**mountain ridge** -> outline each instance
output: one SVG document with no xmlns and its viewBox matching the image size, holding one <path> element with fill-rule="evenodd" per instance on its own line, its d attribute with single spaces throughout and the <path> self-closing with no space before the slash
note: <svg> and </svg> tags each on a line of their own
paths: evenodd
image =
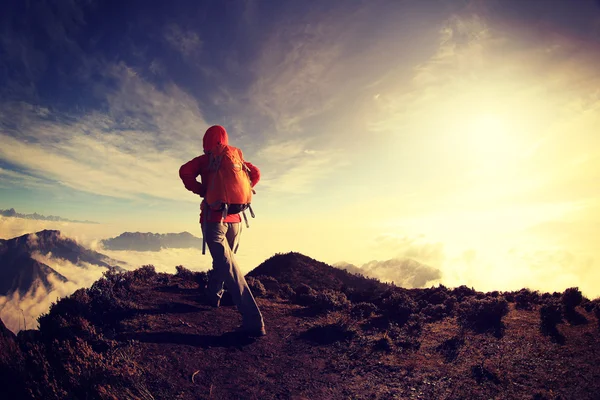
<svg viewBox="0 0 600 400">
<path fill-rule="evenodd" d="M 77 220 L 73 220 L 65 218 L 58 216 L 52 216 L 54 215 L 46 216 L 42 215 L 35 212 L 32 214 L 24 214 L 16 212 L 14 208 L 4 210 L 0 209 L 0 216 L 10 217 L 17 218 L 35 220 L 49 221 L 64 222 L 81 223 L 86 224 L 101 224 L 98 222 L 91 221 L 85 220 L 86 221 Z"/>
<path fill-rule="evenodd" d="M 36 259 L 34 255 L 38 254 L 68 261 L 74 265 L 79 266 L 83 263 L 91 264 L 106 269 L 121 268 L 116 265 L 117 262 L 102 254 L 86 248 L 80 245 L 74 240 L 63 235 L 57 230 L 43 230 L 38 232 L 23 235 L 10 239 L 0 239 L 0 295 L 9 295 L 15 292 L 24 294 L 42 286 L 48 291 L 52 289 L 51 277 L 61 282 L 67 282 L 67 278 L 46 264 Z"/>
<path fill-rule="evenodd" d="M 353 297 L 357 291 L 377 289 L 369 279 L 358 277 L 341 285 L 332 277 L 318 289 L 304 290 L 317 280 L 283 280 L 299 274 L 283 273 L 281 283 L 263 267 L 247 278 L 263 314 L 268 336 L 256 340 L 234 333 L 241 320 L 236 308 L 224 304 L 218 309 L 211 306 L 203 292 L 208 275 L 178 267 L 176 274 L 157 273 L 151 265 L 132 271 L 120 273 L 109 271 L 88 289 L 82 289 L 56 303 L 40 320 L 40 330 L 21 331 L 16 336 L 0 327 L 0 384 L 10 385 L 12 399 L 113 398 L 160 399 L 322 399 L 343 398 L 368 399 L 412 398 L 435 399 L 554 399 L 563 398 L 594 399 L 600 388 L 599 353 L 591 350 L 600 342 L 600 300 L 588 301 L 575 287 L 555 294 L 528 291 L 483 293 L 463 286 L 452 289 L 440 286 L 422 289 L 405 289 L 384 284 L 387 290 L 376 292 L 369 303 Z M 276 262 L 288 262 L 281 269 L 309 267 L 323 279 L 335 272 L 331 267 L 296 252 L 272 256 L 269 270 L 277 274 Z"/>
<path fill-rule="evenodd" d="M 160 234 L 149 232 L 125 232 L 116 237 L 102 240 L 101 244 L 106 250 L 123 251 L 121 250 L 138 251 L 159 251 L 163 249 L 173 248 L 177 249 L 186 248 L 202 249 L 202 238 L 199 238 L 186 231 L 185 232 Z"/>
</svg>

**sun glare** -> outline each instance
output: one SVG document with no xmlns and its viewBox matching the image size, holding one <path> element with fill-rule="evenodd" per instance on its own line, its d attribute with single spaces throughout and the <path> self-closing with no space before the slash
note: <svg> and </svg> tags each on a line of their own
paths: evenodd
<svg viewBox="0 0 600 400">
<path fill-rule="evenodd" d="M 489 169 L 509 167 L 514 160 L 513 156 L 517 153 L 516 144 L 513 139 L 513 135 L 510 126 L 510 122 L 507 118 L 494 114 L 484 113 L 475 116 L 467 122 L 465 129 L 466 149 L 470 156 L 476 162 L 478 167 Z"/>
</svg>

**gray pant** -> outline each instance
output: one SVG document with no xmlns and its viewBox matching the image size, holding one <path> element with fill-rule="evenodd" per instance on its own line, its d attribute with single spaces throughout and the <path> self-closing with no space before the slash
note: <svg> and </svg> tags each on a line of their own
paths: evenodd
<svg viewBox="0 0 600 400">
<path fill-rule="evenodd" d="M 205 222 L 203 228 L 203 234 L 212 257 L 213 263 L 207 290 L 212 301 L 219 301 L 223 293 L 223 285 L 225 285 L 231 294 L 233 300 L 242 316 L 242 325 L 246 328 L 258 328 L 264 325 L 261 313 L 234 256 L 233 251 L 241 233 L 241 223 L 216 223 Z"/>
</svg>

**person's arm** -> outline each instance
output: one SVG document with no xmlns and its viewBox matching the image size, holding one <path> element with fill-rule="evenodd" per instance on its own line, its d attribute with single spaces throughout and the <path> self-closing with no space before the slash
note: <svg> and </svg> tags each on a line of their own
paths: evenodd
<svg viewBox="0 0 600 400">
<path fill-rule="evenodd" d="M 252 188 L 253 187 L 259 182 L 260 178 L 260 171 L 257 167 L 252 164 L 248 162 L 244 162 L 244 163 L 249 170 L 249 174 L 251 183 Z"/>
<path fill-rule="evenodd" d="M 194 193 L 204 197 L 205 193 L 205 187 L 199 182 L 195 179 L 201 174 L 202 160 L 202 155 L 191 160 L 185 164 L 180 167 L 179 171 L 179 175 L 186 189 Z"/>
</svg>

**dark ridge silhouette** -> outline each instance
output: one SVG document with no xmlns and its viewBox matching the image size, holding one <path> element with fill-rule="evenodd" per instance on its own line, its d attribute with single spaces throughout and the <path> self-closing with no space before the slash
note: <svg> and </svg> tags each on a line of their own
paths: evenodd
<svg viewBox="0 0 600 400">
<path fill-rule="evenodd" d="M 345 271 L 296 252 L 291 252 L 283 254 L 277 254 L 268 259 L 247 274 L 252 277 L 269 276 L 275 278 L 279 283 L 288 284 L 294 287 L 300 284 L 305 284 L 316 290 L 323 290 L 328 289 L 340 291 L 346 288 L 358 290 L 377 290 L 382 291 L 390 288 L 391 286 L 374 279 Z"/>
<path fill-rule="evenodd" d="M 3 394 L 3 398 L 10 399 L 16 399 L 27 398 L 27 394 L 25 390 L 25 383 L 23 377 L 25 375 L 24 366 L 24 358 L 16 339 L 15 335 L 5 327 L 4 323 L 0 319 L 0 387 Z"/>
<path fill-rule="evenodd" d="M 34 259 L 34 254 L 51 255 L 51 257 L 68 261 L 75 265 L 86 263 L 109 269 L 120 268 L 113 265 L 117 262 L 108 257 L 79 245 L 76 241 L 61 235 L 60 231 L 54 230 L 44 230 L 33 234 L 28 234 L 8 240 L 0 239 L 0 295 L 6 295 L 17 291 L 22 294 L 41 286 L 49 290 L 52 286 L 49 280 L 50 275 L 59 281 L 66 282 L 67 278 L 60 274 L 49 266 Z"/>
<path fill-rule="evenodd" d="M 297 253 L 275 256 L 262 265 L 255 278 L 247 277 L 254 288 L 266 322 L 267 336 L 257 339 L 235 332 L 241 321 L 233 306 L 212 307 L 202 293 L 208 275 L 178 266 L 176 275 L 157 273 L 151 265 L 127 272 L 109 271 L 88 289 L 81 289 L 54 304 L 39 320 L 39 331 L 22 331 L 15 336 L 0 323 L 0 386 L 10 399 L 226 399 L 252 399 L 423 398 L 427 399 L 532 398 L 561 398 L 596 399 L 600 386 L 598 371 L 600 352 L 591 351 L 599 345 L 600 329 L 597 323 L 574 325 L 562 320 L 561 296 L 542 295 L 526 309 L 516 305 L 514 292 L 485 294 L 466 287 L 451 289 L 441 286 L 425 289 L 403 289 L 384 284 L 383 292 L 368 279 L 340 275 L 331 267 Z M 566 301 L 569 307 L 589 319 L 600 318 L 600 300 L 587 301 L 581 305 Z M 350 284 L 356 290 L 373 289 L 372 302 L 360 302 L 344 295 Z M 564 341 L 561 345 L 542 331 L 548 325 L 560 330 Z M 314 278 L 305 274 L 306 267 L 327 284 L 318 285 Z M 494 327 L 503 324 L 503 336 L 494 335 Z M 276 274 L 278 264 L 284 273 Z"/>
<path fill-rule="evenodd" d="M 202 239 L 193 235 L 188 232 L 160 234 L 155 233 L 129 232 L 125 232 L 114 238 L 105 239 L 100 242 L 105 249 L 119 251 L 123 250 L 136 251 L 159 251 L 163 249 L 173 248 L 178 249 L 191 248 L 198 249 L 202 249 Z"/>
<path fill-rule="evenodd" d="M 21 255 L 6 262 L 4 258 L 0 256 L 0 263 L 3 267 L 0 267 L 0 294 L 5 295 L 18 292 L 22 295 L 30 291 L 34 291 L 40 287 L 48 291 L 52 289 L 52 284 L 49 279 L 51 276 L 61 282 L 66 282 L 68 279 L 50 267 L 31 258 L 26 255 Z"/>
<path fill-rule="evenodd" d="M 10 208 L 12 209 L 0 210 L 0 216 L 19 218 L 24 219 L 36 220 L 53 221 L 70 222 L 74 223 L 95 224 L 100 224 L 97 222 L 92 221 L 84 220 L 86 221 L 74 220 L 66 219 L 59 216 L 46 216 L 36 213 L 30 214 L 26 214 L 18 213 L 14 208 Z"/>
</svg>

